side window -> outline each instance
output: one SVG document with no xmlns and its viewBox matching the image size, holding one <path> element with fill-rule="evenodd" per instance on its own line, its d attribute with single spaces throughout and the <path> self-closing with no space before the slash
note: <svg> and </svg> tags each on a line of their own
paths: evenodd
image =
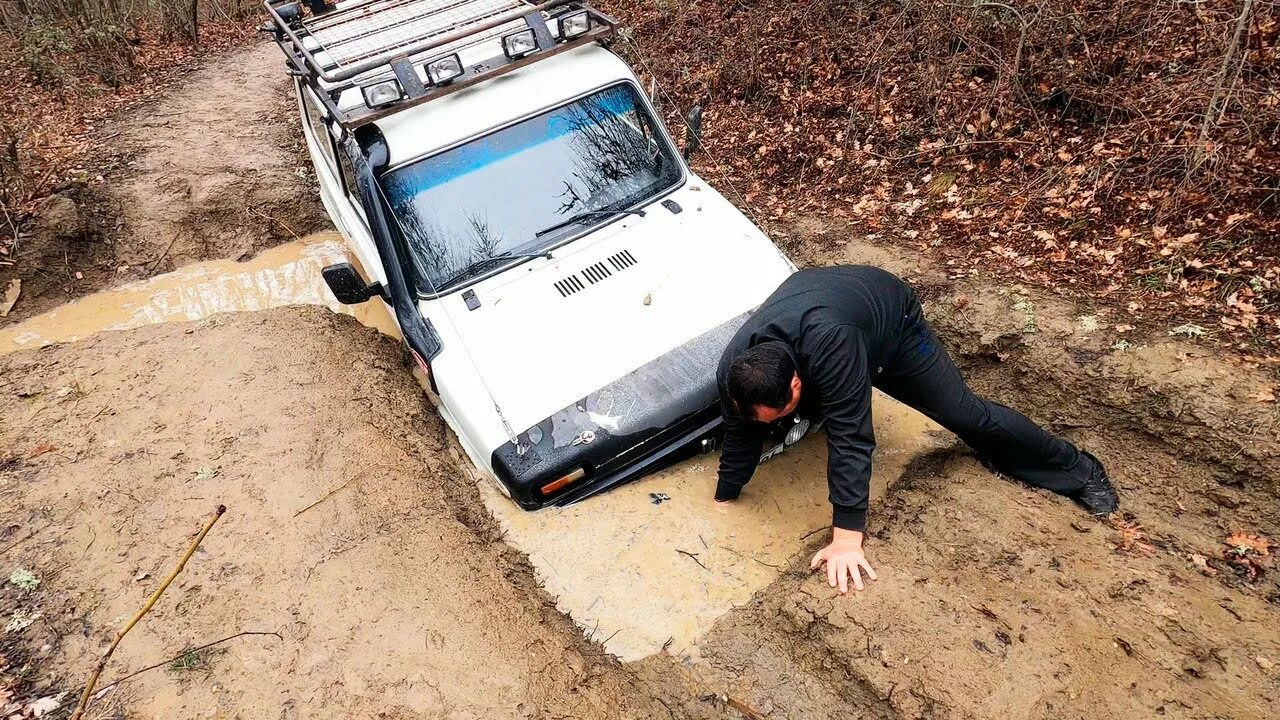
<svg viewBox="0 0 1280 720">
<path fill-rule="evenodd" d="M 359 199 L 360 193 L 352 168 L 352 165 L 345 153 L 339 152 L 337 156 L 344 190 L 348 196 L 354 199 Z"/>
<path fill-rule="evenodd" d="M 299 84 L 299 90 L 303 99 L 302 105 L 311 136 L 319 148 L 331 170 L 337 171 L 333 140 L 324 121 L 324 112 L 314 98 L 311 91 Z"/>
</svg>

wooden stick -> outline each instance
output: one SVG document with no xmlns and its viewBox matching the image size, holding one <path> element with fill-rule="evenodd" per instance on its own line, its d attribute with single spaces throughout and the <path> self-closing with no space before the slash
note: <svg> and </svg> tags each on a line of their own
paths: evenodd
<svg viewBox="0 0 1280 720">
<path fill-rule="evenodd" d="M 270 635 L 282 640 L 282 636 L 278 632 L 268 631 L 243 631 L 227 637 L 196 647 L 185 650 L 176 656 L 132 672 L 109 683 L 101 688 L 97 693 L 100 694 L 121 683 L 145 672 L 166 665 L 183 658 L 189 654 L 198 652 L 242 636 L 265 635 Z"/>
<path fill-rule="evenodd" d="M 225 505 L 219 505 L 208 519 L 175 568 L 150 597 L 147 601 L 116 634 L 111 644 L 99 659 L 69 720 L 80 720 L 86 708 L 97 681 L 106 664 L 124 637 L 154 605 L 172 582 L 184 568 L 186 563 L 194 553 L 211 528 L 226 511 Z"/>
</svg>

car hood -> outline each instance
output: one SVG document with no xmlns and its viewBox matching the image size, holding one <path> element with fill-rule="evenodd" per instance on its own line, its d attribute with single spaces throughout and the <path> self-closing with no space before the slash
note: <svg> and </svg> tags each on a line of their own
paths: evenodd
<svg viewBox="0 0 1280 720">
<path fill-rule="evenodd" d="M 532 260 L 474 287 L 470 304 L 450 307 L 448 319 L 511 432 L 521 432 L 663 354 L 755 308 L 794 268 L 774 245 L 714 191 L 694 185 L 668 199 L 675 206 L 651 205 L 644 217 L 625 216 L 606 227 L 556 250 L 554 260 Z M 591 418 L 606 429 L 625 422 L 625 408 L 599 407 Z M 714 379 L 714 362 L 705 367 L 671 383 L 703 383 Z"/>
</svg>

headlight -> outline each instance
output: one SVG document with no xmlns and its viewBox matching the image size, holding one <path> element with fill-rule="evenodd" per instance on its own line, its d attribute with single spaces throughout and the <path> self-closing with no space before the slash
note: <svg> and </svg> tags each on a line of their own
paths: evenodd
<svg viewBox="0 0 1280 720">
<path fill-rule="evenodd" d="M 586 11 L 579 11 L 560 17 L 559 24 L 560 36 L 564 39 L 569 39 L 580 36 L 588 32 L 591 26 L 589 16 Z"/>
<path fill-rule="evenodd" d="M 536 51 L 538 47 L 533 28 L 504 35 L 502 41 L 504 52 L 509 59 L 517 59 Z"/>
<path fill-rule="evenodd" d="M 799 441 L 808 431 L 810 427 L 810 422 L 806 419 L 798 418 L 797 421 L 787 433 L 784 439 L 785 445 L 791 445 Z"/>
<path fill-rule="evenodd" d="M 360 87 L 366 105 L 370 108 L 377 108 L 392 104 L 403 98 L 403 92 L 397 80 L 389 80 Z"/>
<path fill-rule="evenodd" d="M 425 69 L 431 85 L 443 85 L 455 79 L 463 74 L 463 68 L 459 57 L 457 53 L 426 62 Z"/>
</svg>

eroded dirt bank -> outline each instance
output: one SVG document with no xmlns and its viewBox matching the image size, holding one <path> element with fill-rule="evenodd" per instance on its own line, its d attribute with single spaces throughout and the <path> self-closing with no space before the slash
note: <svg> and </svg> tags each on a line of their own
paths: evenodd
<svg viewBox="0 0 1280 720">
<path fill-rule="evenodd" d="M 155 670 L 128 684 L 130 717 L 344 717 L 667 717 L 662 707 L 636 688 L 630 671 L 598 651 L 537 587 L 522 560 L 498 541 L 473 487 L 462 481 L 444 449 L 444 432 L 391 340 L 323 308 L 291 308 L 99 335 L 87 341 L 0 357 L 0 511 L 6 576 L 16 566 L 31 570 L 41 584 L 31 592 L 4 585 L 3 617 L 33 620 L 21 633 L 36 662 L 47 667 L 48 694 L 79 685 L 118 624 L 142 603 L 213 506 L 224 502 L 230 509 L 156 609 L 125 641 L 103 681 L 241 630 L 280 633 L 241 638 L 187 667 Z"/>
<path fill-rule="evenodd" d="M 21 320 L 94 290 L 168 271 L 187 263 L 216 258 L 245 259 L 265 248 L 327 226 L 302 146 L 296 107 L 278 48 L 268 42 L 212 56 L 201 68 L 172 81 L 169 90 L 154 101 L 102 124 L 99 130 L 102 153 L 81 170 L 82 181 L 68 183 L 41 205 L 29 237 L 21 238 L 11 265 L 0 265 L 0 286 L 19 279 L 21 292 L 8 316 L 0 318 L 0 326 Z"/>
</svg>

